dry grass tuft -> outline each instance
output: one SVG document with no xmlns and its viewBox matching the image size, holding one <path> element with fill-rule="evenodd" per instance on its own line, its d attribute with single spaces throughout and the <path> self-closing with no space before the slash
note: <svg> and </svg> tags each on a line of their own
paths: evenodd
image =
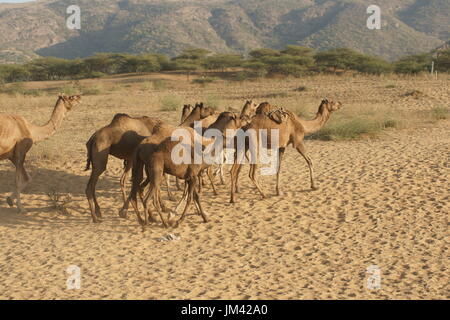
<svg viewBox="0 0 450 320">
<path fill-rule="evenodd" d="M 63 195 L 59 193 L 58 193 L 54 190 L 50 191 L 52 192 L 47 193 L 53 209 L 63 215 L 70 215 L 70 214 L 67 208 L 67 205 L 74 201 L 73 200 L 70 194 Z"/>
</svg>

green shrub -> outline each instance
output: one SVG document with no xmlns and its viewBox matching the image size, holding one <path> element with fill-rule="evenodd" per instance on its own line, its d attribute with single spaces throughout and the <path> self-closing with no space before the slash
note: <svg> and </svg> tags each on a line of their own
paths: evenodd
<svg viewBox="0 0 450 320">
<path fill-rule="evenodd" d="M 343 118 L 334 121 L 332 120 L 324 128 L 310 136 L 311 139 L 322 140 L 328 141 L 331 140 L 349 140 L 361 138 L 363 136 L 372 136 L 385 128 L 385 125 L 394 125 L 391 122 L 387 123 L 380 121 L 376 119 L 370 119 L 356 118 L 347 120 Z"/>
</svg>

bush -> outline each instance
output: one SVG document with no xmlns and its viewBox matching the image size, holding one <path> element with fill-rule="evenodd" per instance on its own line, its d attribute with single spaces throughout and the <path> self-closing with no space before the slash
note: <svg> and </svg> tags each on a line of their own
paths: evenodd
<svg viewBox="0 0 450 320">
<path fill-rule="evenodd" d="M 351 119 L 341 118 L 339 119 L 331 120 L 329 124 L 326 125 L 326 127 L 310 136 L 311 139 L 330 141 L 331 140 L 348 140 L 357 139 L 366 136 L 374 136 L 379 132 L 387 128 L 393 128 L 398 127 L 400 122 L 394 119 L 384 119 L 362 118 L 355 118 Z"/>
<path fill-rule="evenodd" d="M 198 84 L 203 85 L 203 86 L 207 84 L 211 83 L 217 80 L 217 78 L 213 77 L 206 77 L 202 78 L 198 78 L 193 80 L 192 82 Z"/>
</svg>

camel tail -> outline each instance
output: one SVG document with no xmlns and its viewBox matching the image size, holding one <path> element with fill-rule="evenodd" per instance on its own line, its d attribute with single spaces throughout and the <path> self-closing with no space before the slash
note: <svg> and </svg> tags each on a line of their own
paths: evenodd
<svg viewBox="0 0 450 320">
<path fill-rule="evenodd" d="M 90 168 L 92 161 L 92 147 L 94 143 L 94 139 L 95 135 L 96 134 L 92 135 L 86 144 L 87 152 L 87 161 L 85 169 L 85 171 L 88 171 Z"/>
</svg>

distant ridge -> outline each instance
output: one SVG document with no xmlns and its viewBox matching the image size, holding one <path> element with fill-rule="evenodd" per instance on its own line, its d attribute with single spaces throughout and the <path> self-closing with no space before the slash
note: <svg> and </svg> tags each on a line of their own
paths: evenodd
<svg viewBox="0 0 450 320">
<path fill-rule="evenodd" d="M 450 0 L 376 0 L 382 11 L 382 30 L 369 30 L 366 26 L 367 8 L 374 0 L 207 0 L 40 0 L 36 2 L 20 4 L 0 4 L 0 62 L 24 62 L 38 55 L 68 58 L 86 57 L 98 52 L 127 52 L 131 53 L 154 52 L 174 56 L 187 47 L 201 47 L 217 52 L 236 52 L 244 54 L 255 48 L 266 47 L 279 49 L 289 44 L 309 46 L 319 50 L 337 47 L 346 47 L 392 60 L 402 55 L 429 52 L 450 38 Z M 67 6 L 77 4 L 81 9 L 81 30 L 68 30 L 65 23 Z"/>
</svg>

